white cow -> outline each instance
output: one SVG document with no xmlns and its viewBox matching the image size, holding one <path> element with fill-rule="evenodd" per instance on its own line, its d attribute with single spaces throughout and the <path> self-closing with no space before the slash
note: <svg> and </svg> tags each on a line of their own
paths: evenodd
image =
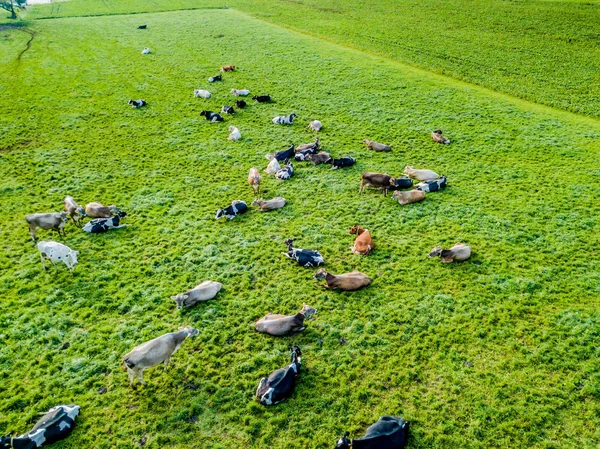
<svg viewBox="0 0 600 449">
<path fill-rule="evenodd" d="M 232 89 L 231 94 L 235 96 L 246 96 L 250 94 L 250 90 L 246 89 Z"/>
<path fill-rule="evenodd" d="M 238 128 L 234 127 L 235 126 L 231 126 L 229 127 L 230 135 L 228 136 L 228 140 L 235 141 L 237 141 L 241 139 L 241 134 Z"/>
<path fill-rule="evenodd" d="M 65 245 L 51 241 L 41 241 L 37 243 L 37 247 L 40 253 L 42 266 L 46 269 L 44 262 L 45 258 L 49 259 L 54 266 L 54 262 L 63 262 L 71 271 L 77 263 L 77 255 L 80 253 L 71 249 Z"/>
<path fill-rule="evenodd" d="M 150 53 L 150 49 L 149 48 L 145 48 L 142 50 L 142 54 L 148 54 Z"/>
<path fill-rule="evenodd" d="M 208 99 L 210 99 L 212 95 L 211 94 L 209 91 L 200 89 L 196 89 L 198 90 L 194 90 L 194 97 Z"/>
</svg>

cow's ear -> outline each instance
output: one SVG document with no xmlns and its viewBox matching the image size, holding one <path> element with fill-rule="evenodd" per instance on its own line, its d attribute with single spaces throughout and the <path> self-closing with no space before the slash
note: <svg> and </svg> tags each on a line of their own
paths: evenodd
<svg viewBox="0 0 600 449">
<path fill-rule="evenodd" d="M 189 298 L 189 295 L 183 295 L 183 299 L 186 300 Z"/>
<path fill-rule="evenodd" d="M 170 300 L 171 299 L 175 301 L 177 300 L 177 297 L 175 296 L 170 296 Z"/>
</svg>

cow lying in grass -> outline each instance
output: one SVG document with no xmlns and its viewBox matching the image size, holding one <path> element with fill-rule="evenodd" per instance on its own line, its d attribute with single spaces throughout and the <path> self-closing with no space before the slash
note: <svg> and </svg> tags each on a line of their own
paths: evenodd
<svg viewBox="0 0 600 449">
<path fill-rule="evenodd" d="M 225 208 L 218 210 L 214 219 L 218 219 L 222 217 L 226 217 L 227 219 L 232 220 L 236 216 L 245 213 L 248 209 L 248 208 L 245 202 L 240 200 L 234 200 L 231 205 Z"/>
<path fill-rule="evenodd" d="M 222 284 L 218 282 L 207 280 L 198 285 L 192 289 L 174 296 L 170 298 L 175 301 L 178 309 L 184 307 L 191 307 L 197 304 L 197 303 L 207 301 L 213 299 L 222 288 Z"/>
<path fill-rule="evenodd" d="M 129 100 L 127 104 L 132 106 L 132 108 L 140 108 L 146 105 L 147 104 L 145 100 L 141 99 L 137 99 L 139 100 Z"/>
<path fill-rule="evenodd" d="M 406 447 L 409 429 L 409 423 L 402 418 L 387 416 L 381 416 L 377 422 L 369 427 L 363 437 L 358 439 L 352 440 L 348 439 L 349 433 L 347 432 L 339 439 L 335 447 L 337 449 L 402 449 Z"/>
<path fill-rule="evenodd" d="M 292 246 L 294 239 L 287 239 L 283 242 L 288 246 L 288 253 L 281 253 L 290 259 L 294 260 L 300 265 L 307 268 L 312 267 L 318 267 L 319 265 L 324 263 L 324 258 L 318 251 L 295 248 Z"/>
<path fill-rule="evenodd" d="M 289 125 L 293 124 L 293 119 L 298 116 L 294 113 L 293 113 L 288 116 L 278 116 L 272 119 L 273 124 L 285 125 Z"/>
<path fill-rule="evenodd" d="M 301 365 L 301 349 L 297 346 L 292 347 L 291 363 L 285 367 L 272 372 L 269 376 L 261 379 L 256 392 L 256 396 L 262 405 L 274 405 L 290 397 L 293 393 L 295 387 L 296 381 L 299 376 Z"/>
<path fill-rule="evenodd" d="M 120 210 L 115 216 L 108 218 L 103 218 L 95 219 L 89 222 L 83 226 L 82 231 L 90 233 L 103 233 L 113 229 L 117 229 L 127 226 L 120 224 L 120 219 L 126 217 L 127 213 Z"/>
<path fill-rule="evenodd" d="M 305 329 L 304 322 L 313 315 L 317 313 L 317 310 L 305 304 L 304 304 L 301 310 L 294 315 L 290 316 L 269 313 L 255 323 L 255 329 L 259 332 L 275 336 L 283 336 L 296 333 L 301 332 Z"/>
</svg>

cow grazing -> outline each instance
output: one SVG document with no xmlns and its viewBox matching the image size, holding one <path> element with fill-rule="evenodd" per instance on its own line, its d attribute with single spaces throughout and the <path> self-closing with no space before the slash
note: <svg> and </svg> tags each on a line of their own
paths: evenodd
<svg viewBox="0 0 600 449">
<path fill-rule="evenodd" d="M 350 167 L 356 163 L 356 159 L 348 156 L 345 157 L 337 159 L 331 159 L 327 162 L 332 164 L 332 169 L 337 169 L 346 167 Z"/>
<path fill-rule="evenodd" d="M 140 108 L 146 105 L 147 104 L 145 100 L 141 99 L 137 99 L 139 100 L 129 100 L 127 104 L 132 106 L 132 108 Z"/>
<path fill-rule="evenodd" d="M 28 225 L 31 237 L 34 243 L 36 242 L 36 229 L 38 228 L 46 230 L 55 230 L 61 237 L 61 231 L 63 236 L 65 236 L 65 225 L 68 219 L 67 216 L 67 212 L 59 212 L 55 213 L 39 213 L 29 214 L 24 217 Z"/>
<path fill-rule="evenodd" d="M 215 219 L 218 219 L 222 217 L 226 217 L 227 219 L 232 220 L 236 216 L 245 213 L 248 209 L 248 208 L 245 202 L 240 200 L 234 200 L 231 205 L 223 209 L 219 209 L 216 214 Z"/>
<path fill-rule="evenodd" d="M 241 137 L 242 137 L 240 132 L 239 129 L 233 126 L 229 126 L 229 129 L 230 133 L 228 137 L 228 140 L 235 141 L 237 141 L 241 139 Z"/>
<path fill-rule="evenodd" d="M 252 97 L 253 100 L 259 103 L 262 103 L 271 102 L 272 100 L 271 96 L 268 93 L 267 95 L 255 96 Z"/>
<path fill-rule="evenodd" d="M 438 179 L 422 182 L 417 185 L 417 189 L 421 190 L 428 193 L 438 191 L 445 188 L 447 185 L 447 180 L 446 176 L 442 175 L 443 176 Z"/>
<path fill-rule="evenodd" d="M 143 25 L 141 25 L 136 28 L 140 29 L 146 29 L 147 27 L 147 25 L 145 24 Z"/>
<path fill-rule="evenodd" d="M 138 346 L 123 357 L 123 363 L 127 369 L 131 386 L 133 386 L 136 377 L 142 385 L 146 385 L 143 379 L 143 371 L 164 362 L 165 371 L 171 362 L 171 358 L 185 340 L 199 334 L 198 330 L 188 326 L 184 328 L 179 328 L 179 332 L 168 333 Z"/>
<path fill-rule="evenodd" d="M 309 123 L 308 128 L 316 132 L 320 131 L 322 128 L 322 123 L 318 120 L 314 120 Z"/>
<path fill-rule="evenodd" d="M 375 188 L 383 191 L 385 197 L 387 193 L 390 190 L 394 190 L 412 187 L 413 183 L 409 178 L 402 176 L 399 178 L 393 178 L 386 174 L 374 173 L 367 172 L 362 174 L 361 185 L 359 193 L 363 192 L 365 188 Z"/>
<path fill-rule="evenodd" d="M 229 114 L 231 115 L 235 113 L 235 111 L 233 107 L 226 105 L 227 106 L 223 106 L 221 112 L 225 114 Z"/>
<path fill-rule="evenodd" d="M 208 82 L 212 83 L 215 82 L 222 81 L 222 75 L 216 75 L 218 76 L 213 76 L 208 78 Z"/>
<path fill-rule="evenodd" d="M 283 242 L 288 246 L 288 252 L 286 253 L 282 252 L 282 254 L 292 260 L 294 260 L 300 265 L 307 268 L 314 267 L 318 267 L 319 265 L 324 263 L 324 258 L 318 251 L 301 249 L 292 247 L 294 239 L 287 239 Z"/>
<path fill-rule="evenodd" d="M 176 302 L 178 310 L 184 307 L 191 307 L 197 304 L 197 303 L 207 301 L 213 299 L 218 294 L 222 287 L 221 283 L 209 280 L 208 280 L 201 283 L 192 289 L 182 293 L 169 297 Z"/>
<path fill-rule="evenodd" d="M 51 408 L 40 418 L 29 432 L 17 437 L 6 436 L 0 437 L 0 449 L 7 449 L 11 448 L 18 449 L 31 449 L 40 448 L 63 439 L 70 435 L 74 428 L 75 420 L 79 413 L 80 407 L 76 405 L 60 405 Z"/>
<path fill-rule="evenodd" d="M 427 181 L 436 179 L 441 177 L 437 173 L 431 170 L 423 169 L 415 169 L 410 166 L 405 166 L 404 173 L 410 177 L 416 179 L 420 181 Z"/>
<path fill-rule="evenodd" d="M 120 219 L 126 217 L 127 213 L 120 210 L 115 216 L 108 218 L 101 218 L 95 219 L 89 222 L 83 226 L 82 231 L 90 233 L 103 233 L 113 229 L 117 229 L 127 226 L 120 224 Z"/>
<path fill-rule="evenodd" d="M 104 206 L 97 202 L 90 202 L 85 207 L 85 213 L 87 217 L 94 218 L 110 218 L 113 214 L 117 214 L 121 211 L 114 205 L 108 206 Z"/>
<path fill-rule="evenodd" d="M 221 72 L 233 72 L 235 70 L 235 66 L 233 65 L 225 65 L 227 66 L 222 66 L 220 69 Z"/>
<path fill-rule="evenodd" d="M 275 177 L 280 180 L 286 180 L 290 179 L 293 175 L 294 171 L 292 163 L 289 163 L 276 172 Z"/>
<path fill-rule="evenodd" d="M 237 108 L 242 109 L 246 107 L 247 103 L 243 100 L 236 100 L 235 104 Z"/>
<path fill-rule="evenodd" d="M 150 53 L 150 49 L 146 47 L 146 49 L 145 47 L 142 51 L 142 54 L 148 54 Z"/>
<path fill-rule="evenodd" d="M 246 96 L 250 94 L 250 90 L 246 89 L 232 89 L 231 92 L 232 95 L 237 96 Z"/>
<path fill-rule="evenodd" d="M 294 315 L 290 316 L 269 313 L 255 323 L 255 329 L 259 332 L 274 336 L 283 336 L 296 333 L 301 332 L 305 329 L 304 325 L 304 321 L 317 313 L 317 310 L 305 304 L 304 304 L 301 310 Z"/>
<path fill-rule="evenodd" d="M 85 216 L 85 212 L 83 208 L 77 204 L 72 196 L 67 196 L 64 200 L 64 204 L 65 210 L 70 218 L 71 218 L 76 225 L 80 226 L 80 221 L 83 216 Z"/>
<path fill-rule="evenodd" d="M 322 287 L 330 289 L 338 289 L 344 291 L 354 291 L 369 285 L 372 281 L 370 277 L 358 271 L 356 271 L 339 275 L 333 275 L 329 273 L 324 269 L 319 269 L 315 275 L 314 278 L 318 280 L 323 279 L 327 282 Z"/>
<path fill-rule="evenodd" d="M 270 174 L 275 175 L 281 168 L 281 167 L 278 160 L 274 158 L 273 158 L 264 171 L 268 174 Z"/>
<path fill-rule="evenodd" d="M 392 195 L 392 199 L 398 200 L 400 205 L 405 205 L 422 201 L 424 200 L 426 195 L 424 191 L 416 189 L 409 191 L 402 191 L 404 192 L 397 191 Z"/>
<path fill-rule="evenodd" d="M 270 200 L 257 199 L 253 201 L 252 206 L 259 207 L 259 211 L 261 212 L 273 210 L 281 208 L 286 204 L 286 200 L 280 197 L 276 197 Z"/>
<path fill-rule="evenodd" d="M 328 163 L 331 159 L 331 157 L 329 153 L 325 152 L 320 152 L 316 154 L 314 154 L 309 156 L 310 161 L 315 165 Z"/>
<path fill-rule="evenodd" d="M 298 116 L 294 113 L 293 113 L 288 116 L 278 116 L 272 119 L 273 124 L 285 125 L 289 125 L 293 124 L 293 119 Z"/>
<path fill-rule="evenodd" d="M 356 234 L 357 238 L 355 239 L 353 247 L 351 248 L 353 253 L 359 255 L 366 255 L 370 253 L 374 248 L 374 247 L 370 232 L 368 230 L 364 229 L 357 225 L 355 225 L 349 230 L 350 234 Z"/>
<path fill-rule="evenodd" d="M 202 110 L 204 111 L 201 111 L 200 115 L 205 117 L 206 119 L 212 123 L 217 122 L 223 122 L 224 120 L 222 116 L 220 114 L 210 111 Z"/>
<path fill-rule="evenodd" d="M 345 432 L 343 436 L 337 441 L 335 448 L 338 449 L 401 449 L 405 448 L 407 443 L 409 430 L 409 423 L 402 418 L 387 416 L 381 416 L 377 422 L 369 427 L 362 438 L 352 440 L 348 439 L 349 433 Z"/>
<path fill-rule="evenodd" d="M 41 241 L 37 243 L 38 252 L 40 252 L 41 262 L 44 270 L 46 270 L 45 264 L 44 262 L 46 258 L 50 260 L 53 265 L 57 262 L 62 262 L 72 271 L 77 263 L 77 256 L 79 252 L 73 250 L 65 245 L 51 241 Z"/>
<path fill-rule="evenodd" d="M 300 372 L 301 364 L 301 349 L 297 346 L 292 347 L 291 363 L 285 367 L 272 372 L 269 376 L 261 379 L 256 392 L 256 397 L 262 405 L 274 405 L 290 397 L 293 393 L 296 382 Z"/>
<path fill-rule="evenodd" d="M 279 161 L 287 161 L 293 159 L 295 156 L 295 147 L 293 143 L 288 149 L 279 151 L 274 154 L 269 154 L 265 155 L 266 159 L 271 160 L 275 159 Z"/>
<path fill-rule="evenodd" d="M 434 142 L 444 144 L 450 144 L 450 139 L 445 136 L 442 135 L 442 130 L 440 129 L 436 129 L 438 130 L 433 131 L 431 135 Z"/>
<path fill-rule="evenodd" d="M 258 196 L 260 192 L 260 185 L 261 177 L 258 169 L 254 167 L 250 169 L 248 179 L 248 183 L 252 188 L 255 195 L 256 196 Z"/>
<path fill-rule="evenodd" d="M 210 99 L 212 95 L 209 91 L 200 89 L 196 89 L 195 91 L 194 89 L 194 97 L 198 98 L 209 99 Z"/>
<path fill-rule="evenodd" d="M 454 261 L 463 261 L 469 259 L 471 255 L 472 251 L 471 247 L 462 243 L 458 243 L 448 250 L 443 250 L 441 246 L 434 247 L 427 257 L 439 257 L 443 263 L 450 263 Z"/>
<path fill-rule="evenodd" d="M 363 143 L 367 146 L 366 147 L 377 152 L 387 152 L 391 151 L 391 147 L 385 144 L 382 144 L 371 140 L 365 139 Z"/>
</svg>

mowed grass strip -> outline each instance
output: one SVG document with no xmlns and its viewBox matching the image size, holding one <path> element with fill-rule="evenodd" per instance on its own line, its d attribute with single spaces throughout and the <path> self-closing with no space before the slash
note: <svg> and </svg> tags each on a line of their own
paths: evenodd
<svg viewBox="0 0 600 449">
<path fill-rule="evenodd" d="M 41 21 L 34 24 L 36 37 L 20 64 L 6 65 L 1 73 L 0 158 L 0 379 L 0 429 L 27 430 L 38 413 L 58 403 L 78 403 L 83 409 L 76 431 L 56 448 L 130 448 L 143 440 L 148 448 L 183 447 L 328 448 L 345 429 L 357 436 L 382 414 L 400 415 L 411 421 L 411 447 L 594 447 L 599 438 L 598 277 L 598 122 L 515 101 L 257 21 L 233 10 L 221 10 Z M 81 252 L 74 275 L 61 266 L 43 271 L 23 218 L 26 213 L 60 210 L 68 193 L 81 203 L 99 201 L 126 209 L 129 227 L 103 235 L 88 236 L 69 224 L 65 244 Z M 249 167 L 265 168 L 264 154 L 315 138 L 304 126 L 317 117 L 325 126 L 319 135 L 326 151 L 359 159 L 354 167 L 337 171 L 301 163 L 290 182 L 263 179 L 264 197 L 284 196 L 289 202 L 282 210 L 266 213 L 250 212 L 230 222 L 215 222 L 214 212 L 234 199 L 253 200 L 246 180 Z M 448 176 L 449 188 L 404 208 L 373 190 L 359 197 L 360 173 L 371 170 L 399 175 L 405 165 L 430 168 Z M 147 387 L 133 391 L 120 367 L 121 356 L 138 344 L 189 323 L 201 333 L 183 345 L 167 374 L 159 368 L 146 372 Z M 359 269 L 375 279 L 369 288 L 353 293 L 326 292 L 311 278 L 315 271 L 298 267 L 281 255 L 286 237 L 296 237 L 298 247 L 320 250 L 333 274 Z M 302 346 L 305 368 L 293 398 L 273 408 L 265 409 L 252 400 L 259 378 L 288 362 L 291 344 Z M 302 335 L 278 339 L 255 333 L 252 323 L 268 312 L 292 314 L 305 302 L 320 310 Z M 250 106 L 221 124 L 208 124 L 198 112 L 233 103 L 231 88 L 250 88 L 253 94 L 272 94 L 274 104 Z M 178 313 L 169 297 L 207 279 L 223 282 L 224 287 L 215 300 Z M 474 246 L 474 257 L 463 264 L 444 265 L 425 256 L 437 243 L 448 247 L 460 241 Z M 349 228 L 356 223 L 371 230 L 377 249 L 366 258 L 352 256 Z M 392 154 L 370 153 L 361 143 L 365 137 L 392 145 Z M 217 85 L 205 81 L 225 63 L 240 67 Z M 295 111 L 300 118 L 290 128 L 271 124 L 270 118 Z M 435 145 L 428 134 L 440 126 L 454 142 L 448 146 Z M 12 39 L 1 39 L 0 54 L 22 50 Z M 226 140 L 231 123 L 239 128 L 244 138 L 236 144 Z M 196 87 L 214 92 L 211 100 L 193 99 Z M 134 111 L 125 102 L 142 97 L 148 107 Z M 41 240 L 57 236 L 40 231 Z M 135 29 L 141 20 L 149 29 Z"/>
</svg>

